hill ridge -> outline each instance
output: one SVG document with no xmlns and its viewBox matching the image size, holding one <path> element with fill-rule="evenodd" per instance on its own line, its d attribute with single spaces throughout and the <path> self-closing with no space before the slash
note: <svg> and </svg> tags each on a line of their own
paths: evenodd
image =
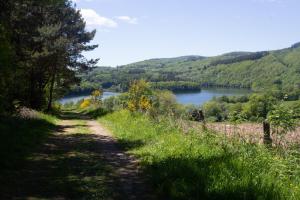
<svg viewBox="0 0 300 200">
<path fill-rule="evenodd" d="M 144 79 L 151 82 L 176 82 L 181 81 L 198 83 L 203 86 L 231 87 L 244 88 L 250 88 L 257 91 L 275 88 L 281 89 L 285 89 L 290 92 L 300 90 L 300 43 L 296 43 L 289 47 L 284 49 L 268 51 L 248 52 L 232 52 L 213 57 L 195 56 L 184 56 L 172 58 L 151 59 L 117 67 L 118 68 L 97 68 L 85 75 L 79 75 L 83 79 L 82 84 L 83 88 L 100 87 L 121 90 L 126 90 L 130 82 L 135 79 Z"/>
</svg>

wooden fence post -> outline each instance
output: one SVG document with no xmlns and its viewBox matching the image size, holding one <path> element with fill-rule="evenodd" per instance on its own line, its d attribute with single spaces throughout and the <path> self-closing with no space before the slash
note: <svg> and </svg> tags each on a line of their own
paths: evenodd
<svg viewBox="0 0 300 200">
<path fill-rule="evenodd" d="M 264 121 L 263 124 L 263 130 L 264 134 L 263 143 L 268 146 L 272 145 L 272 141 L 270 133 L 270 123 L 266 121 Z"/>
</svg>

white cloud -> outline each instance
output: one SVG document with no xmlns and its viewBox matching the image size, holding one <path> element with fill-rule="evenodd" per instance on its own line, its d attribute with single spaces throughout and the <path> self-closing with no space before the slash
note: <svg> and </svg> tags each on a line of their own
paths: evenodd
<svg viewBox="0 0 300 200">
<path fill-rule="evenodd" d="M 88 26 L 97 26 L 109 28 L 114 28 L 118 26 L 118 24 L 113 20 L 99 15 L 95 10 L 91 9 L 80 9 L 82 15 L 86 22 Z"/>
<path fill-rule="evenodd" d="M 117 19 L 130 24 L 138 24 L 138 19 L 133 17 L 125 16 L 120 16 L 116 17 Z"/>
</svg>

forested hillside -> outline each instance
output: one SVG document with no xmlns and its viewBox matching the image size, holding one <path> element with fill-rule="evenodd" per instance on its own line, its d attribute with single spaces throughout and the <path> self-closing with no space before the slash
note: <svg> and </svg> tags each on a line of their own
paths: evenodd
<svg viewBox="0 0 300 200">
<path fill-rule="evenodd" d="M 102 67 L 96 68 L 87 74 L 80 74 L 83 79 L 82 84 L 82 88 L 99 87 L 99 85 L 105 88 L 122 89 L 126 89 L 130 80 L 143 78 L 151 82 L 158 82 L 181 81 L 197 83 L 203 87 L 210 86 L 226 87 L 249 88 L 258 91 L 271 88 L 284 89 L 290 92 L 298 90 L 300 83 L 300 50 L 299 43 L 293 45 L 289 48 L 274 51 L 254 52 L 236 52 L 220 55 L 222 56 L 211 57 L 189 56 L 176 58 L 162 59 L 153 59 L 117 67 L 117 68 Z"/>
</svg>

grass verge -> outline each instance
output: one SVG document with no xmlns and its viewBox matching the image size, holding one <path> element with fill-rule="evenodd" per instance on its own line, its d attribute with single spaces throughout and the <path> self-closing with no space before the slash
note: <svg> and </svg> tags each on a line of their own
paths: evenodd
<svg viewBox="0 0 300 200">
<path fill-rule="evenodd" d="M 30 119 L 24 119 L 16 117 L 0 117 L 0 164 L 1 168 L 11 167 L 17 165 L 21 161 L 28 155 L 35 150 L 36 147 L 40 145 L 55 128 L 55 125 L 57 121 L 55 117 L 41 113 L 37 113 L 37 117 Z"/>
<path fill-rule="evenodd" d="M 111 130 L 124 148 L 139 158 L 157 193 L 163 199 L 298 199 L 300 195 L 300 177 L 299 156 L 286 153 L 285 156 L 267 149 L 262 146 L 243 143 L 209 132 L 205 133 L 195 133 L 191 132 L 186 135 L 182 134 L 181 130 L 172 125 L 165 119 L 155 122 L 144 115 L 136 114 L 132 114 L 125 110 L 109 114 L 99 119 L 99 121 Z"/>
</svg>

